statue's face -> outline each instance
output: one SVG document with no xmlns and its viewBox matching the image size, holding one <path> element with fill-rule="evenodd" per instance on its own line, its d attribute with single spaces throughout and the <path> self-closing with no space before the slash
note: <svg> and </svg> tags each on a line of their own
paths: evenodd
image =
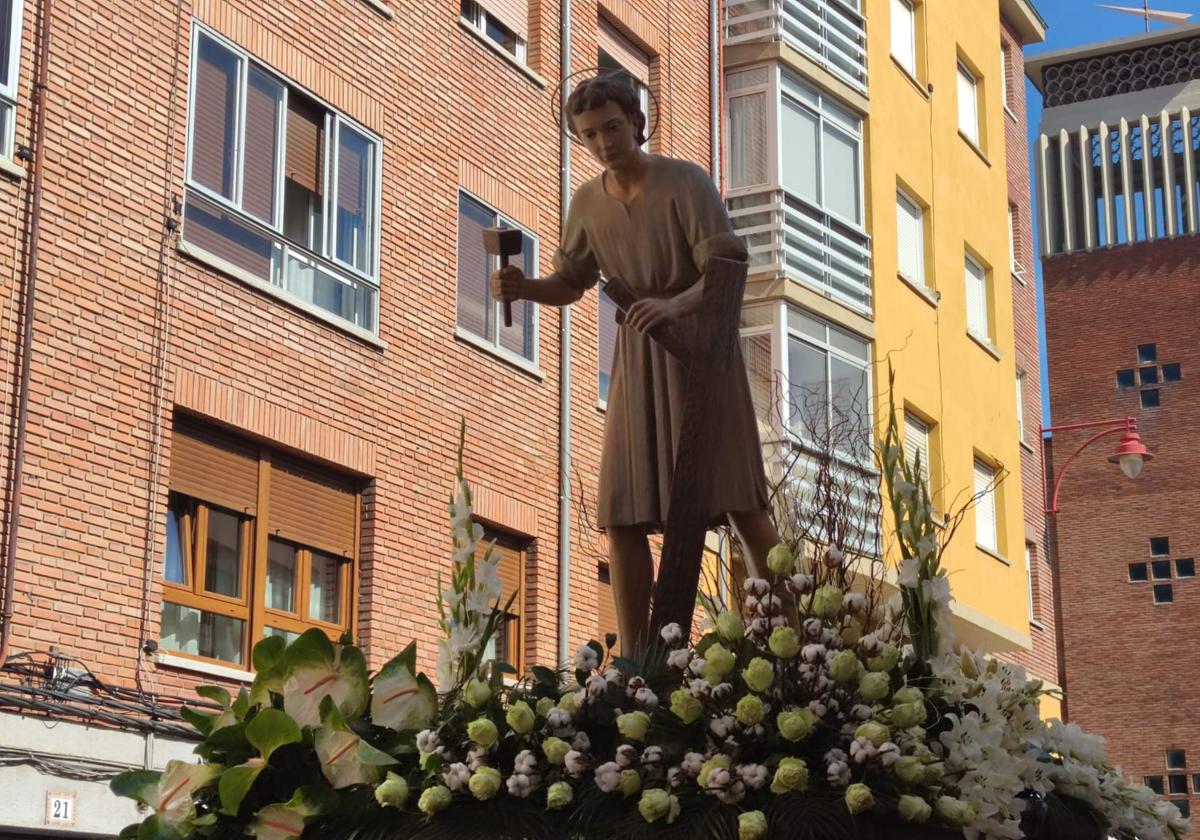
<svg viewBox="0 0 1200 840">
<path fill-rule="evenodd" d="M 638 148 L 635 135 L 635 127 L 617 103 L 609 101 L 599 108 L 582 112 L 573 118 L 576 131 L 588 149 L 606 169 L 620 168 L 623 162 L 636 153 Z"/>
</svg>

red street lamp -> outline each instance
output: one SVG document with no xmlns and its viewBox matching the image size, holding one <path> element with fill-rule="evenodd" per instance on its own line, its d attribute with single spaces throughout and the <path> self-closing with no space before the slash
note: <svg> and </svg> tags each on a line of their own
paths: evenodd
<svg viewBox="0 0 1200 840">
<path fill-rule="evenodd" d="M 1102 430 L 1085 441 L 1064 463 L 1056 478 L 1049 505 L 1045 510 L 1046 515 L 1055 516 L 1059 513 L 1058 498 L 1063 479 L 1071 463 L 1090 445 L 1101 438 L 1114 433 L 1122 433 L 1120 440 L 1108 460 L 1119 465 L 1123 475 L 1134 480 L 1140 473 L 1145 463 L 1153 459 L 1153 455 L 1143 443 L 1136 427 L 1136 417 L 1127 417 L 1105 420 L 1041 428 L 1041 433 L 1098 428 Z M 1043 475 L 1045 475 L 1044 464 L 1044 445 L 1043 448 Z"/>
</svg>

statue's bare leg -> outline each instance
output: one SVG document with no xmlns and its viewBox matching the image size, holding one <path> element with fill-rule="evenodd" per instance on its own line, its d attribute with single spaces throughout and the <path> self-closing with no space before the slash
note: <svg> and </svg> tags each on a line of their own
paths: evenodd
<svg viewBox="0 0 1200 840">
<path fill-rule="evenodd" d="M 630 655 L 636 646 L 647 641 L 654 570 L 652 557 L 645 528 L 637 526 L 610 526 L 607 530 L 610 559 L 610 577 L 617 615 L 620 646 L 625 655 Z"/>
<path fill-rule="evenodd" d="M 743 547 L 747 565 L 747 572 L 754 577 L 765 578 L 769 577 L 766 561 L 769 550 L 782 541 L 768 511 L 767 510 L 730 513 L 728 518 Z"/>
</svg>

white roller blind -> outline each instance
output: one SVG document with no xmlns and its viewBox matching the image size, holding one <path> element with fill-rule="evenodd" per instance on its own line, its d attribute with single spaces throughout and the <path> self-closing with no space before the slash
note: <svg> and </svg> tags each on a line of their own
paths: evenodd
<svg viewBox="0 0 1200 840">
<path fill-rule="evenodd" d="M 823 207 L 857 224 L 861 221 L 859 207 L 859 178 L 858 174 L 859 158 L 858 142 L 855 137 L 833 126 L 827 120 L 823 128 L 822 147 Z"/>
<path fill-rule="evenodd" d="M 1032 565 L 1032 546 L 1027 542 L 1024 547 L 1026 572 L 1027 572 L 1027 596 L 1029 615 L 1030 620 L 1036 620 Z"/>
<path fill-rule="evenodd" d="M 930 428 L 928 424 L 918 417 L 906 411 L 904 418 L 905 431 L 904 436 L 904 454 L 910 468 L 916 471 L 919 456 L 919 473 L 928 487 L 930 477 L 929 456 L 929 438 Z"/>
<path fill-rule="evenodd" d="M 924 267 L 924 250 L 923 213 L 920 207 L 900 191 L 897 195 L 897 239 L 898 273 L 910 282 L 925 286 Z"/>
<path fill-rule="evenodd" d="M 961 62 L 958 66 L 958 100 L 959 130 L 977 146 L 979 141 L 979 126 L 977 102 L 977 82 L 975 77 Z"/>
<path fill-rule="evenodd" d="M 969 332 L 980 338 L 990 340 L 987 297 L 986 272 L 982 267 L 968 256 L 965 261 L 965 287 L 967 310 L 967 324 Z"/>
<path fill-rule="evenodd" d="M 1017 255 L 1017 243 L 1016 236 L 1017 228 L 1016 219 L 1018 211 L 1016 205 L 1010 204 L 1008 214 L 1008 227 L 1010 255 L 1010 269 L 1013 274 L 1019 274 L 1019 269 Z"/>
<path fill-rule="evenodd" d="M 765 92 L 729 97 L 729 183 L 730 189 L 765 184 L 768 179 L 768 151 L 771 146 L 766 135 L 767 108 Z"/>
<path fill-rule="evenodd" d="M 891 52 L 896 61 L 911 75 L 916 76 L 915 25 L 915 15 L 913 6 L 909 0 L 891 0 Z"/>
<path fill-rule="evenodd" d="M 1018 370 L 1016 376 L 1016 401 L 1018 440 L 1024 442 L 1024 422 L 1023 393 L 1025 381 L 1025 372 Z"/>
<path fill-rule="evenodd" d="M 785 97 L 781 111 L 783 147 L 790 151 L 783 156 L 783 186 L 815 204 L 820 202 L 818 166 L 819 122 L 818 116 Z"/>
<path fill-rule="evenodd" d="M 528 22 L 529 12 L 527 0 L 477 0 L 478 4 L 489 14 L 496 18 L 501 24 L 510 30 L 523 40 L 528 40 Z"/>
<path fill-rule="evenodd" d="M 976 499 L 976 541 L 979 546 L 994 552 L 998 551 L 996 506 L 994 482 L 995 474 L 991 467 L 982 461 L 976 460 L 974 464 L 974 484 Z"/>
</svg>

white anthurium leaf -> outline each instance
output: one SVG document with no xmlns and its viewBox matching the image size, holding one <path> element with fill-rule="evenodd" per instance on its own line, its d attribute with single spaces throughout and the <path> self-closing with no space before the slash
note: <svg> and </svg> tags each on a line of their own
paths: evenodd
<svg viewBox="0 0 1200 840">
<path fill-rule="evenodd" d="M 363 715 L 369 700 L 369 684 L 365 658 L 357 648 L 350 646 L 335 646 L 320 629 L 308 630 L 288 648 L 284 656 L 285 672 L 282 687 L 284 711 L 301 726 L 316 727 L 320 722 L 320 705 L 325 697 L 331 697 L 344 717 L 353 719 Z"/>
<path fill-rule="evenodd" d="M 273 804 L 265 807 L 259 811 L 249 828 L 249 833 L 259 840 L 298 840 L 304 832 L 306 818 L 284 804 Z"/>
<path fill-rule="evenodd" d="M 397 731 L 420 730 L 428 727 L 437 713 L 438 703 L 436 690 L 423 674 L 414 676 L 409 664 L 398 659 L 387 664 L 375 678 L 371 706 L 371 719 L 375 725 L 387 727 Z"/>
<path fill-rule="evenodd" d="M 317 733 L 315 740 L 315 748 L 319 758 L 322 772 L 335 790 L 358 784 L 375 783 L 378 779 L 378 768 L 366 765 L 359 759 L 358 748 L 361 741 L 359 736 L 351 731 L 344 731 L 323 727 Z"/>
<path fill-rule="evenodd" d="M 181 761 L 170 761 L 146 802 L 160 817 L 161 822 L 171 826 L 180 825 L 194 817 L 194 791 L 217 781 L 223 770 L 222 766 L 194 764 Z"/>
</svg>

